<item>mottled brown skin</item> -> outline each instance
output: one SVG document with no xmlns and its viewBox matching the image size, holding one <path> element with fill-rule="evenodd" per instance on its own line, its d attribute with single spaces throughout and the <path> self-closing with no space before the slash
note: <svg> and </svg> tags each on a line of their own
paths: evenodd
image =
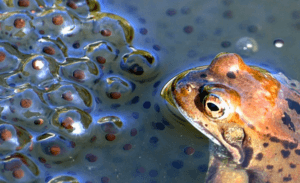
<svg viewBox="0 0 300 183">
<path fill-rule="evenodd" d="M 218 142 L 229 154 L 222 156 L 223 151 L 218 152 L 212 148 L 209 168 L 206 180 L 206 182 L 222 183 L 227 182 L 266 182 L 270 183 L 281 182 L 286 182 L 293 183 L 300 182 L 300 146 L 297 145 L 300 138 L 300 97 L 297 92 L 280 83 L 268 73 L 253 67 L 248 67 L 238 54 L 222 53 L 217 55 L 207 69 L 201 70 L 195 69 L 180 75 L 175 78 L 171 84 L 171 94 L 178 109 L 190 122 L 206 135 L 213 141 Z"/>
</svg>

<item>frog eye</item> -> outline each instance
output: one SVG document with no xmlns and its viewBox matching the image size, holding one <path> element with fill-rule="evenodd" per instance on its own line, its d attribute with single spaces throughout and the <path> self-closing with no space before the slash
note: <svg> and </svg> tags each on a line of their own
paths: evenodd
<svg viewBox="0 0 300 183">
<path fill-rule="evenodd" d="M 203 103 L 205 111 L 209 117 L 216 119 L 223 117 L 226 111 L 226 102 L 221 99 L 218 95 L 210 93 L 204 98 Z"/>
</svg>

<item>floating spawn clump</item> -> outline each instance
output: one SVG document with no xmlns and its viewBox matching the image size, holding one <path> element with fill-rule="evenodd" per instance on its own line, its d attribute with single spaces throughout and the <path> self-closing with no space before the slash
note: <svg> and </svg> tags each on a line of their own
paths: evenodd
<svg viewBox="0 0 300 183">
<path fill-rule="evenodd" d="M 54 1 L 12 0 L 0 2 L 0 138 L 0 182 L 108 182 L 116 177 L 117 155 L 131 150 L 134 146 L 127 139 L 137 135 L 141 125 L 134 120 L 139 117 L 139 113 L 130 111 L 124 113 L 130 106 L 138 103 L 137 85 L 147 82 L 151 82 L 158 74 L 157 70 L 158 64 L 155 58 L 147 51 L 136 49 L 131 45 L 134 35 L 133 27 L 122 17 L 109 13 L 101 12 L 99 3 L 94 0 L 66 0 Z M 120 152 L 115 153 L 117 148 Z"/>
</svg>

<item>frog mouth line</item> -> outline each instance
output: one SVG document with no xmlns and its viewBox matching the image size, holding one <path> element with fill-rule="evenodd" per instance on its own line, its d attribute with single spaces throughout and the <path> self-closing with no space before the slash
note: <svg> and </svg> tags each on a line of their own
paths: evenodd
<svg viewBox="0 0 300 183">
<path fill-rule="evenodd" d="M 172 97 L 174 102 L 174 103 L 176 107 L 186 120 L 198 130 L 202 133 L 213 142 L 218 145 L 221 146 L 222 146 L 220 141 L 215 137 L 205 128 L 201 125 L 200 126 L 201 122 L 202 121 L 194 121 L 191 117 L 190 118 L 187 114 L 176 102 L 174 96 Z"/>
</svg>

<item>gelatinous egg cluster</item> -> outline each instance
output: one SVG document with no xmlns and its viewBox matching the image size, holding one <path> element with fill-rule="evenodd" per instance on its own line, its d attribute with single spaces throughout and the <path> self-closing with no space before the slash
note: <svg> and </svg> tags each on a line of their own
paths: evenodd
<svg viewBox="0 0 300 183">
<path fill-rule="evenodd" d="M 182 171 L 182 179 L 186 173 L 195 180 L 202 179 L 207 169 L 207 161 L 200 160 L 208 155 L 183 143 L 178 149 L 178 144 L 170 144 L 167 139 L 159 138 L 160 134 L 164 134 L 167 129 L 174 129 L 173 125 L 163 118 L 159 104 L 155 102 L 154 97 L 159 96 L 158 87 L 161 83 L 157 77 L 159 73 L 159 64 L 155 56 L 147 51 L 135 48 L 132 42 L 134 35 L 133 27 L 123 18 L 113 14 L 100 11 L 100 4 L 95 0 L 63 0 L 57 1 L 14 0 L 0 2 L 0 157 L 0 182 L 83 182 L 87 183 L 96 182 L 142 182 L 154 182 L 171 177 L 175 177 Z M 169 135 L 178 138 L 178 142 L 187 142 L 187 139 L 181 137 L 174 131 L 168 131 Z M 184 160 L 194 163 L 191 168 L 184 166 Z"/>
<path fill-rule="evenodd" d="M 0 7 L 1 14 L 0 19 L 0 109 L 1 113 L 0 138 L 0 149 L 2 160 L 0 166 L 2 170 L 0 176 L 4 181 L 13 182 L 57 182 L 61 181 L 76 182 L 84 181 L 86 177 L 76 178 L 76 171 L 66 171 L 69 168 L 84 165 L 86 170 L 93 169 L 104 169 L 100 166 L 87 166 L 98 160 L 97 148 L 109 146 L 108 142 L 113 141 L 118 137 L 124 121 L 114 113 L 107 115 L 109 111 L 116 109 L 123 105 L 128 105 L 139 102 L 139 97 L 134 95 L 137 83 L 149 82 L 155 78 L 158 64 L 153 56 L 146 51 L 135 49 L 131 44 L 133 37 L 133 29 L 125 19 L 113 14 L 101 12 L 99 3 L 92 0 L 54 1 L 16 0 L 14 1 L 2 1 Z M 132 144 L 122 144 L 125 151 L 131 150 Z M 132 128 L 129 135 L 134 137 L 137 133 L 137 128 Z M 110 178 L 104 176 L 102 182 L 108 182 Z M 54 175 L 60 171 L 65 171 L 59 175 Z M 97 115 L 104 116 L 97 119 Z M 83 151 L 86 148 L 90 150 Z"/>
</svg>

